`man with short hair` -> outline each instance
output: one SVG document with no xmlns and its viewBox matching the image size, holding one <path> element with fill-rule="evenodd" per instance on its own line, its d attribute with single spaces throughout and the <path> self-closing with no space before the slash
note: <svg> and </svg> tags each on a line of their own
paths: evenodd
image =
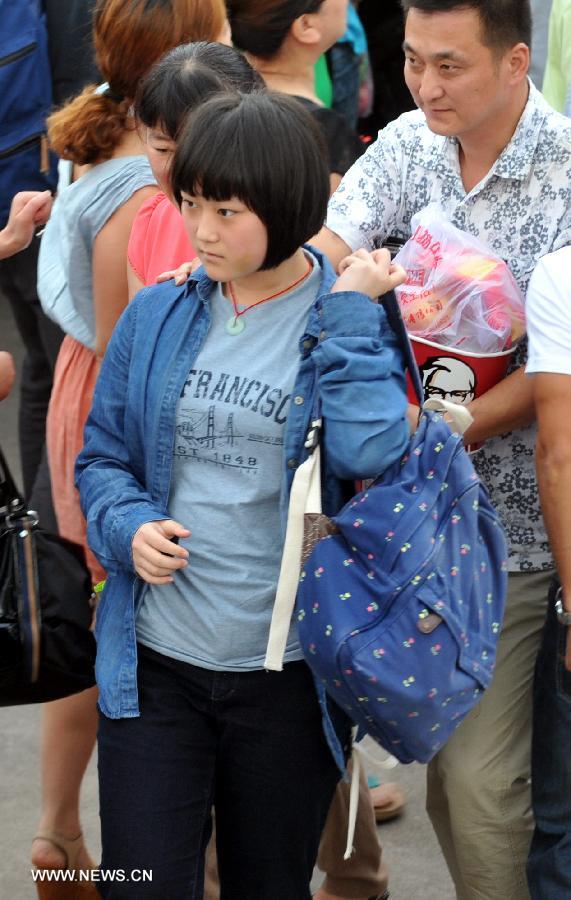
<svg viewBox="0 0 571 900">
<path fill-rule="evenodd" d="M 527 78 L 531 27 L 529 0 L 401 0 L 405 14 L 405 78 L 419 110 L 405 114 L 382 130 L 377 141 L 346 175 L 330 203 L 327 225 L 314 242 L 336 263 L 355 248 L 380 246 L 390 234 L 407 240 L 412 216 L 431 201 L 438 200 L 454 225 L 478 237 L 508 263 L 523 292 L 539 257 L 571 240 L 571 123 L 551 109 Z M 524 376 L 525 348 L 520 349 L 512 372 L 498 385 L 468 405 L 475 420 L 466 434 L 467 443 L 486 442 L 473 460 L 503 520 L 510 544 L 508 600 L 493 684 L 480 703 L 429 766 L 427 807 L 461 900 L 526 900 L 525 864 L 533 827 L 530 802 L 531 693 L 534 664 L 545 614 L 545 599 L 552 561 L 538 502 L 533 460 L 535 434 L 532 390 Z"/>
</svg>

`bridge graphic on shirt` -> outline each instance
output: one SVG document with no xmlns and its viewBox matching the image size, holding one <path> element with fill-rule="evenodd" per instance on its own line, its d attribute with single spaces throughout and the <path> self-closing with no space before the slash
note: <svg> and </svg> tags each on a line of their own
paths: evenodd
<svg viewBox="0 0 571 900">
<path fill-rule="evenodd" d="M 238 439 L 244 436 L 236 431 L 234 427 L 234 413 L 229 413 L 226 418 L 226 422 L 223 428 L 217 432 L 215 414 L 216 408 L 213 403 L 208 409 L 206 413 L 190 418 L 186 421 L 179 424 L 176 428 L 177 435 L 188 443 L 190 447 L 201 447 L 207 449 L 214 449 L 221 446 L 227 446 L 234 447 Z"/>
<path fill-rule="evenodd" d="M 218 423 L 216 413 L 216 404 L 211 404 L 206 412 L 189 409 L 181 409 L 180 415 L 183 420 L 176 427 L 176 436 L 174 456 L 183 462 L 211 463 L 220 468 L 237 469 L 250 474 L 258 474 L 259 461 L 257 457 L 252 455 L 244 450 L 244 443 L 249 441 L 250 437 L 237 430 L 235 423 L 235 414 L 231 412 L 225 416 L 218 415 Z"/>
</svg>

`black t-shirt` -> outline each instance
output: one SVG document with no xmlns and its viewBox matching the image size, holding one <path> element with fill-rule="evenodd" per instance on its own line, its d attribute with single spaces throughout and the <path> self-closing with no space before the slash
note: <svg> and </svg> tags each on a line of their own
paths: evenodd
<svg viewBox="0 0 571 900">
<path fill-rule="evenodd" d="M 321 128 L 328 148 L 330 173 L 344 175 L 351 166 L 364 152 L 366 147 L 341 114 L 334 110 L 320 106 L 307 98 L 297 96 L 297 98 L 312 115 Z"/>
<path fill-rule="evenodd" d="M 57 107 L 75 96 L 89 83 L 98 83 L 103 80 L 97 69 L 93 47 L 92 24 L 95 0 L 43 0 L 43 6 L 47 15 L 48 49 L 52 74 L 53 103 Z"/>
</svg>

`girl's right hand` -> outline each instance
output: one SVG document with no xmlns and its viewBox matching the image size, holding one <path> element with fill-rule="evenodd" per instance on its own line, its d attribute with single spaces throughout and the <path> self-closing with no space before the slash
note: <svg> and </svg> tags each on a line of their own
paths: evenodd
<svg viewBox="0 0 571 900">
<path fill-rule="evenodd" d="M 150 584 L 167 584 L 173 581 L 172 572 L 188 565 L 188 551 L 174 543 L 172 538 L 185 538 L 190 536 L 190 531 L 176 521 L 168 519 L 149 522 L 140 526 L 133 537 L 132 546 L 133 564 L 137 575 Z"/>
<path fill-rule="evenodd" d="M 354 291 L 365 294 L 374 300 L 405 281 L 407 272 L 400 266 L 391 262 L 389 250 L 383 249 L 375 250 L 371 253 L 363 249 L 359 249 L 343 259 L 339 265 L 339 277 L 333 287 L 331 292 Z"/>
</svg>

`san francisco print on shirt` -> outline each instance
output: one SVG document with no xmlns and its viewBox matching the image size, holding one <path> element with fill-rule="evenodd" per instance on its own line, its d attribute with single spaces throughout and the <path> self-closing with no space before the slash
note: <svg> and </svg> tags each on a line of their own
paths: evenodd
<svg viewBox="0 0 571 900">
<path fill-rule="evenodd" d="M 282 389 L 256 379 L 238 375 L 230 372 L 192 369 L 186 381 L 179 401 L 174 454 L 179 460 L 210 463 L 216 466 L 234 468 L 249 474 L 259 474 L 259 445 L 283 446 L 282 428 L 285 424 L 291 395 Z M 239 416 L 246 410 L 261 417 L 259 428 L 253 429 L 252 416 Z M 266 429 L 269 423 L 279 426 L 277 431 Z"/>
</svg>

